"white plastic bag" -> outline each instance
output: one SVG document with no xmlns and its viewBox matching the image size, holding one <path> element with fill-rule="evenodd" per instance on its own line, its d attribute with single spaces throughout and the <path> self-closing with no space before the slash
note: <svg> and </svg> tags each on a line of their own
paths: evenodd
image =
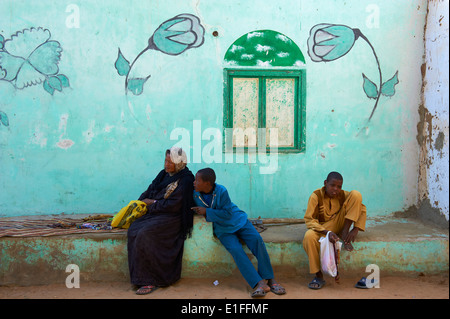
<svg viewBox="0 0 450 319">
<path fill-rule="evenodd" d="M 335 277 L 338 275 L 338 271 L 336 263 L 335 254 L 335 250 L 333 246 L 329 239 L 329 231 L 326 236 L 319 239 L 320 245 L 320 258 L 322 271 L 330 276 Z M 341 241 L 337 241 L 334 245 L 336 250 L 340 250 L 342 245 Z"/>
</svg>

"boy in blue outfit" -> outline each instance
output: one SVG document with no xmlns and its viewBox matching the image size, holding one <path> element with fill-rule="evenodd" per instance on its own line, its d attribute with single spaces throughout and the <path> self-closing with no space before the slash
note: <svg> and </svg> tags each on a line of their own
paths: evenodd
<svg viewBox="0 0 450 319">
<path fill-rule="evenodd" d="M 208 222 L 213 222 L 213 228 L 215 234 L 223 245 L 229 251 L 236 263 L 239 270 L 250 286 L 255 289 L 251 296 L 254 297 L 262 297 L 266 295 L 266 292 L 270 291 L 280 295 L 286 293 L 285 289 L 275 281 L 270 259 L 263 240 L 260 235 L 248 219 L 247 214 L 238 208 L 231 200 L 225 187 L 215 183 L 216 177 L 214 170 L 206 168 L 198 171 L 195 177 L 194 186 L 194 200 L 196 207 L 191 208 L 197 213 L 204 216 Z M 250 250 L 258 260 L 258 269 L 257 271 L 243 249 L 240 239 L 242 239 Z"/>
</svg>

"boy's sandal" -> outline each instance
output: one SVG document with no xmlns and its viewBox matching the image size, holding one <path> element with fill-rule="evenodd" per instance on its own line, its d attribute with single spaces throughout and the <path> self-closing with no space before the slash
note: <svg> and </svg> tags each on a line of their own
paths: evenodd
<svg viewBox="0 0 450 319">
<path fill-rule="evenodd" d="M 367 285 L 367 281 L 366 277 L 362 277 L 355 285 L 356 288 L 364 289 L 368 289 L 376 285 L 377 283 L 378 282 L 374 279 L 371 280 L 371 287 L 368 287 Z"/>
<path fill-rule="evenodd" d="M 286 294 L 286 292 L 285 288 L 280 285 L 281 284 L 275 283 L 277 284 L 272 284 L 270 287 L 270 291 L 274 293 L 274 294 L 281 295 Z"/>
<path fill-rule="evenodd" d="M 148 286 L 143 286 L 139 288 L 136 292 L 137 295 L 143 295 L 148 294 L 158 289 L 158 287 L 150 285 Z"/>
<path fill-rule="evenodd" d="M 322 288 L 325 284 L 325 280 L 320 278 L 315 277 L 308 285 L 309 288 L 312 289 L 318 289 Z"/>
<path fill-rule="evenodd" d="M 261 287 L 258 287 L 252 292 L 251 297 L 255 298 L 260 297 L 264 297 L 266 294 L 266 292 L 263 287 L 259 286 Z"/>
</svg>

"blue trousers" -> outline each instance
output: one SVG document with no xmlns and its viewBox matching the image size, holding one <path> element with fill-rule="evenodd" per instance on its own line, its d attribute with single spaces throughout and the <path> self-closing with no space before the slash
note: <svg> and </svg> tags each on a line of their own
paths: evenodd
<svg viewBox="0 0 450 319">
<path fill-rule="evenodd" d="M 248 221 L 244 226 L 234 233 L 228 233 L 222 234 L 219 238 L 220 241 L 232 256 L 239 270 L 249 285 L 254 288 L 261 279 L 273 279 L 274 277 L 273 270 L 270 262 L 270 258 L 267 252 L 264 242 L 262 238 L 250 221 Z M 242 239 L 258 261 L 258 270 L 256 270 L 249 258 L 245 252 L 239 239 Z"/>
</svg>

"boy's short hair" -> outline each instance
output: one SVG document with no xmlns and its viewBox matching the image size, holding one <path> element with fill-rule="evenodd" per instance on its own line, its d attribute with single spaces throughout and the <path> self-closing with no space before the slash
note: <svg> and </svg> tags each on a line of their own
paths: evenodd
<svg viewBox="0 0 450 319">
<path fill-rule="evenodd" d="M 213 186 L 216 180 L 216 175 L 213 169 L 209 168 L 203 168 L 205 169 L 201 169 L 196 173 L 200 175 L 202 180 L 206 182 L 209 182 Z"/>
<path fill-rule="evenodd" d="M 330 172 L 327 177 L 326 181 L 328 182 L 332 180 L 332 179 L 337 180 L 343 181 L 343 178 L 341 174 L 337 172 L 333 171 L 334 172 Z"/>
</svg>

